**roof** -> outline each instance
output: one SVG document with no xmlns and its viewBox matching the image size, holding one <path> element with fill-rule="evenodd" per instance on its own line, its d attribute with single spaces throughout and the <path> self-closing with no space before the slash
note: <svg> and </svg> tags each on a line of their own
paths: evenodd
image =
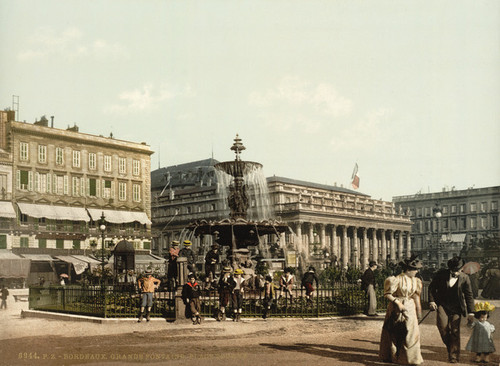
<svg viewBox="0 0 500 366">
<path fill-rule="evenodd" d="M 202 160 L 176 165 L 161 168 L 151 172 L 151 190 L 162 190 L 168 183 L 169 187 L 177 187 L 196 186 L 203 182 L 205 186 L 210 179 L 214 184 L 217 180 L 214 165 L 219 163 L 217 160 L 210 158 Z"/>
<path fill-rule="evenodd" d="M 370 197 L 369 195 L 362 193 L 349 189 L 341 187 L 321 184 L 310 182 L 283 177 L 272 176 L 267 178 L 267 182 L 281 182 L 290 184 L 301 185 L 301 186 L 314 188 L 351 194 L 361 196 Z"/>
<path fill-rule="evenodd" d="M 113 251 L 113 252 L 118 253 L 135 253 L 135 249 L 133 243 L 129 242 L 125 240 L 121 240 L 123 241 L 118 242 L 115 247 Z"/>
</svg>

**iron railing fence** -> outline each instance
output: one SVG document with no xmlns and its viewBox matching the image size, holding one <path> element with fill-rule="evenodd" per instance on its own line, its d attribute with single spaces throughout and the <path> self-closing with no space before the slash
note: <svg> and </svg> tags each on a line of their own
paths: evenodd
<svg viewBox="0 0 500 366">
<path fill-rule="evenodd" d="M 141 297 L 134 287 L 108 286 L 94 286 L 85 287 L 73 286 L 30 287 L 29 294 L 29 309 L 85 315 L 107 318 L 137 317 Z M 350 315 L 363 313 L 366 308 L 366 298 L 365 293 L 358 284 L 343 282 L 336 282 L 331 287 L 317 289 L 309 301 L 306 297 L 305 288 L 292 289 L 292 296 L 286 292 L 282 294 L 277 289 L 268 316 L 273 317 L 323 317 L 341 315 Z M 174 320 L 176 315 L 175 302 L 176 295 L 174 291 L 155 292 L 151 316 Z M 248 290 L 243 294 L 242 317 L 261 317 L 264 312 L 264 303 L 263 292 L 259 290 Z M 205 317 L 215 317 L 220 307 L 218 290 L 214 289 L 204 290 L 201 297 L 201 314 Z M 377 311 L 385 311 L 388 302 L 383 295 L 383 289 L 377 288 Z M 422 294 L 422 307 L 427 308 L 427 285 L 425 282 Z M 230 300 L 226 310 L 227 316 L 231 316 L 235 311 Z"/>
<path fill-rule="evenodd" d="M 77 286 L 55 286 L 53 287 L 30 287 L 29 292 L 29 308 L 35 310 L 39 310 L 108 318 L 137 317 L 141 298 L 139 294 L 134 291 L 127 291 L 123 288 L 115 288 L 112 286 L 106 286 L 102 288 L 99 286 L 81 287 Z M 155 292 L 151 316 L 171 319 L 175 318 L 175 300 L 173 292 Z"/>
</svg>

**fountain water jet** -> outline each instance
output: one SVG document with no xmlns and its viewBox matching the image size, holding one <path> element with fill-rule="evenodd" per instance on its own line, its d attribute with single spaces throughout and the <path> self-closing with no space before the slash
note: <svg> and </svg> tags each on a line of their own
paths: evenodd
<svg viewBox="0 0 500 366">
<path fill-rule="evenodd" d="M 241 160 L 240 154 L 245 148 L 237 134 L 231 149 L 236 153 L 236 160 L 218 163 L 214 166 L 216 170 L 227 174 L 233 179 L 228 188 L 227 202 L 230 210 L 229 218 L 218 221 L 199 220 L 188 225 L 187 229 L 192 231 L 195 237 L 207 235 L 213 236 L 215 241 L 221 245 L 231 247 L 232 259 L 233 263 L 238 261 L 234 256 L 239 249 L 246 249 L 250 246 L 260 245 L 261 237 L 265 235 L 274 234 L 279 238 L 281 234 L 289 230 L 287 225 L 270 217 L 262 217 L 262 212 L 266 215 L 272 215 L 271 207 L 267 193 L 267 184 L 263 176 L 261 163 Z M 249 190 L 253 193 L 252 198 L 261 204 L 256 206 L 264 206 L 265 210 L 261 211 L 252 208 L 249 195 Z M 260 182 L 250 190 L 248 182 Z M 250 211 L 252 218 L 248 218 Z"/>
</svg>

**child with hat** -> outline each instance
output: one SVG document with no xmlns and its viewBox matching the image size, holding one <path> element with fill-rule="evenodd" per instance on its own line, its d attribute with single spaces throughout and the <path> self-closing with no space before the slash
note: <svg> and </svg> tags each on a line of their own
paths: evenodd
<svg viewBox="0 0 500 366">
<path fill-rule="evenodd" d="M 469 340 L 466 346 L 466 350 L 476 353 L 475 362 L 488 363 L 489 361 L 489 354 L 495 351 L 495 347 L 492 338 L 492 334 L 495 330 L 494 324 L 488 323 L 489 313 L 495 309 L 488 301 L 483 303 L 476 303 L 474 307 L 474 316 L 476 320 L 471 323 L 470 326 L 473 330 Z"/>
<path fill-rule="evenodd" d="M 225 310 L 228 304 L 233 290 L 236 285 L 233 278 L 231 276 L 231 267 L 225 266 L 220 277 L 218 286 L 219 290 L 219 310 L 217 318 L 217 321 L 225 320 L 226 318 Z"/>
<path fill-rule="evenodd" d="M 232 304 L 234 315 L 233 321 L 239 321 L 241 317 L 242 311 L 243 296 L 244 288 L 243 284 L 245 280 L 242 276 L 245 272 L 239 268 L 234 271 L 233 278 L 234 283 L 235 287 L 233 288 L 232 299 Z"/>
</svg>

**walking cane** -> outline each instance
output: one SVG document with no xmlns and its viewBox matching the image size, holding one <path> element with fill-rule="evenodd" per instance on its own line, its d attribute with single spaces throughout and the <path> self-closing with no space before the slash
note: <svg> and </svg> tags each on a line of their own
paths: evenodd
<svg viewBox="0 0 500 366">
<path fill-rule="evenodd" d="M 431 310 L 433 309 L 429 310 L 427 314 L 418 322 L 418 324 L 422 323 L 433 310 Z"/>
</svg>

